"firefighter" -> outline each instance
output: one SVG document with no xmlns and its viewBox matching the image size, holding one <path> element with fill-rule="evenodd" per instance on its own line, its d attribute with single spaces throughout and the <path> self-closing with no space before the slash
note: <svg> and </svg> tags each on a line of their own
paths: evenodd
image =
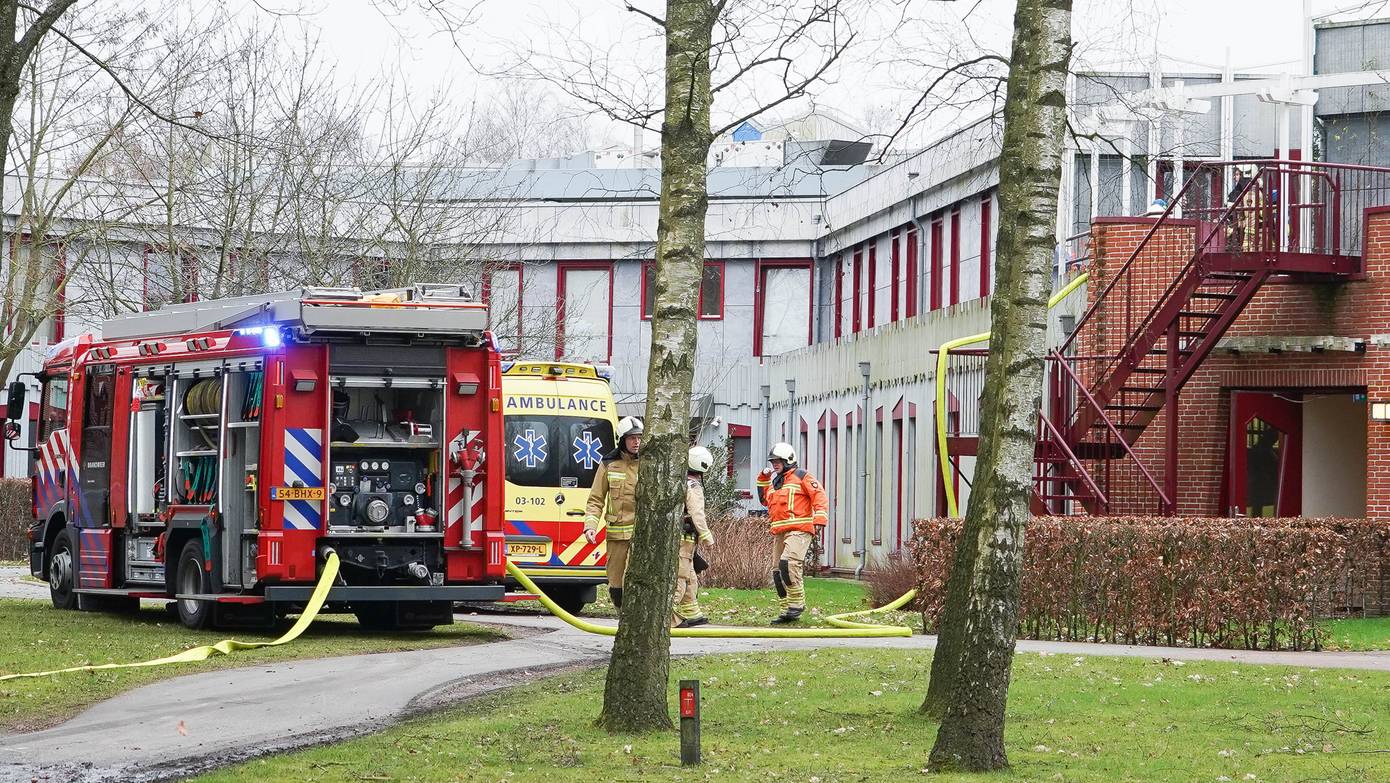
<svg viewBox="0 0 1390 783">
<path fill-rule="evenodd" d="M 676 627 L 692 627 L 707 624 L 708 620 L 701 612 L 698 602 L 698 576 L 695 569 L 695 559 L 697 542 L 712 546 L 715 541 L 707 525 L 703 485 L 704 475 L 713 463 L 713 454 L 704 446 L 693 446 L 688 453 L 688 472 L 686 482 L 686 496 L 673 609 L 672 625 Z"/>
<path fill-rule="evenodd" d="M 617 443 L 614 450 L 599 467 L 595 474 L 586 508 L 584 536 L 589 543 L 595 543 L 601 519 L 607 530 L 607 557 L 606 576 L 614 607 L 621 608 L 623 579 L 636 520 L 636 489 L 638 478 L 638 457 L 644 425 L 640 419 L 629 416 L 620 420 L 617 429 Z"/>
<path fill-rule="evenodd" d="M 797 454 L 789 443 L 781 442 L 773 446 L 769 455 L 769 467 L 760 472 L 757 482 L 758 491 L 769 514 L 770 531 L 774 537 L 772 578 L 783 611 L 771 624 L 778 625 L 797 621 L 805 610 L 803 571 L 805 558 L 817 529 L 828 524 L 828 499 L 823 487 L 811 474 L 797 466 Z"/>
</svg>

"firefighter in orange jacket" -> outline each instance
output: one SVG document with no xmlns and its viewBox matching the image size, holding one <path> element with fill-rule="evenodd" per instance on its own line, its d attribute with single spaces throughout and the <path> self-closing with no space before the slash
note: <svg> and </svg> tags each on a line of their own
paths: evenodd
<svg viewBox="0 0 1390 783">
<path fill-rule="evenodd" d="M 642 421 L 634 417 L 625 417 L 618 423 L 616 448 L 599 467 L 594 477 L 584 519 L 584 536 L 589 543 L 595 543 L 602 522 L 606 529 L 606 575 L 612 602 L 618 610 L 622 607 L 623 580 L 636 521 L 636 489 L 638 478 L 638 454 L 644 429 Z"/>
<path fill-rule="evenodd" d="M 797 467 L 797 456 L 793 447 L 785 442 L 774 444 L 769 455 L 770 467 L 763 470 L 757 480 L 758 491 L 769 513 L 770 531 L 774 536 L 773 559 L 773 580 L 783 612 L 771 622 L 778 625 L 797 621 L 806 608 L 803 575 L 804 561 L 817 530 L 828 524 L 828 497 L 822 485 L 808 472 Z"/>
</svg>

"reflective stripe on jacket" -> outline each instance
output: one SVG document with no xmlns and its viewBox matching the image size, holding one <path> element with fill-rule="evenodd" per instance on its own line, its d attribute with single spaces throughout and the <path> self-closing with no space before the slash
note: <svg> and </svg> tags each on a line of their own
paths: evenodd
<svg viewBox="0 0 1390 783">
<path fill-rule="evenodd" d="M 682 527 L 682 541 L 692 544 L 690 551 L 693 552 L 693 544 L 698 539 L 702 543 L 713 545 L 713 536 L 707 524 L 703 486 L 698 477 L 688 476 L 685 504 L 685 515 Z M 681 554 L 685 555 L 684 547 Z"/>
<path fill-rule="evenodd" d="M 814 534 L 816 528 L 828 525 L 828 497 L 823 487 L 813 476 L 803 469 L 790 469 L 776 475 L 768 468 L 759 473 L 757 487 L 769 514 L 769 530 L 774 534 L 796 531 L 801 531 Z"/>
<path fill-rule="evenodd" d="M 631 540 L 635 528 L 636 514 L 636 489 L 638 477 L 638 459 L 624 452 L 619 457 L 601 464 L 595 474 L 587 504 L 584 522 L 585 530 L 599 530 L 601 520 L 606 524 L 608 540 Z"/>
</svg>

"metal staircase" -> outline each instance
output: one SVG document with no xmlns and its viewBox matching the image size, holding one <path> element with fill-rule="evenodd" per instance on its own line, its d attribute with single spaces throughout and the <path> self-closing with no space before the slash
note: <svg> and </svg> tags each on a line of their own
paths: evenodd
<svg viewBox="0 0 1390 783">
<path fill-rule="evenodd" d="M 1175 427 L 1165 426 L 1164 471 L 1154 470 L 1135 447 L 1140 437 L 1166 408 L 1174 419 L 1180 391 L 1266 282 L 1273 278 L 1315 281 L 1343 280 L 1358 271 L 1362 209 L 1390 201 L 1390 172 L 1364 167 L 1262 160 L 1248 166 L 1257 172 L 1233 189 L 1229 203 L 1223 197 L 1232 163 L 1217 162 L 1198 164 L 1168 208 L 1118 269 L 1092 271 L 1090 304 L 1068 337 L 1048 357 L 1048 386 L 1038 432 L 1033 504 L 1035 513 L 1106 513 L 1114 510 L 1117 488 L 1122 486 L 1127 506 L 1141 505 L 1159 514 L 1176 514 L 1179 485 L 1176 474 L 1178 442 Z M 1185 264 L 1173 270 L 1174 242 L 1191 236 Z"/>
</svg>

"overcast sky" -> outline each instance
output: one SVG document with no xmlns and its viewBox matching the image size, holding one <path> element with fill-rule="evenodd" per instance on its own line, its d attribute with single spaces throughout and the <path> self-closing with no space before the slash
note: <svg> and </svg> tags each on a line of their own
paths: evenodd
<svg viewBox="0 0 1390 783">
<path fill-rule="evenodd" d="M 563 48 L 573 39 L 608 47 L 641 30 L 633 14 L 622 11 L 622 0 L 480 0 L 475 20 L 455 43 L 429 13 L 415 8 L 396 15 L 369 0 L 287 0 L 276 6 L 274 0 L 239 0 L 246 14 L 265 14 L 265 7 L 289 7 L 304 11 L 279 23 L 320 36 L 322 54 L 344 73 L 364 82 L 390 68 L 400 68 L 419 89 L 444 88 L 466 99 L 495 89 L 495 80 L 476 71 L 498 68 L 509 53 L 524 47 L 526 42 Z M 1085 67 L 1145 68 L 1156 48 L 1172 59 L 1221 66 L 1228 54 L 1237 71 L 1301 58 L 1302 0 L 1077 0 L 1074 27 Z M 846 63 L 839 82 L 822 91 L 818 101 L 860 120 L 876 106 L 900 104 L 916 87 L 910 69 L 885 66 L 893 52 L 878 49 Z M 913 35 L 927 50 L 962 27 L 960 19 L 968 13 L 969 34 L 995 51 L 1007 51 L 1013 4 L 1012 0 L 957 0 L 953 2 L 913 1 Z M 1353 0 L 1316 0 L 1314 14 L 1325 14 L 1352 4 Z M 615 140 L 631 139 L 630 131 L 608 126 L 599 135 Z M 870 23 L 880 28 L 896 23 L 890 12 Z M 1370 10 L 1387 14 L 1386 3 L 1372 2 Z M 409 6 L 405 0 L 382 0 L 394 6 Z M 1273 69 L 1300 69 L 1297 61 Z M 898 4 L 883 0 L 884 9 L 893 10 Z M 648 0 L 644 7 L 659 10 L 659 4 Z M 619 55 L 631 48 L 614 48 Z"/>
</svg>

